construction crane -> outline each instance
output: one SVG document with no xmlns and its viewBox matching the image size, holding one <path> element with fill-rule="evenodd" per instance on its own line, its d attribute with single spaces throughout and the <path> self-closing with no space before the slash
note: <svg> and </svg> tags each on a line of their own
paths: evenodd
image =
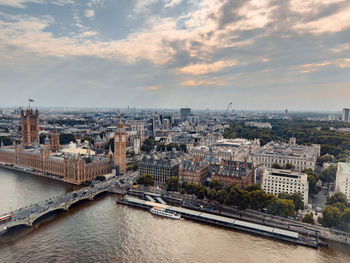
<svg viewBox="0 0 350 263">
<path fill-rule="evenodd" d="M 229 114 L 230 109 L 232 105 L 232 102 L 229 103 L 224 116 L 226 117 L 224 118 L 227 118 Z"/>
</svg>

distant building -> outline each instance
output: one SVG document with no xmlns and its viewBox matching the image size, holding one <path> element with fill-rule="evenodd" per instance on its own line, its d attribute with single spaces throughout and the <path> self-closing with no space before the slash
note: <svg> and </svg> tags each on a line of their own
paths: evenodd
<svg viewBox="0 0 350 263">
<path fill-rule="evenodd" d="M 225 185 L 223 186 L 229 186 L 235 184 L 240 187 L 243 188 L 249 185 L 254 183 L 254 177 L 255 169 L 252 163 L 248 162 L 230 161 L 226 161 L 221 164 L 216 164 L 212 165 L 211 178 L 219 181 Z"/>
<path fill-rule="evenodd" d="M 182 182 L 187 182 L 202 183 L 206 182 L 207 178 L 208 178 L 209 168 L 208 163 L 205 161 L 195 160 L 194 158 L 192 159 L 186 160 L 181 163 L 179 170 L 179 181 Z"/>
<path fill-rule="evenodd" d="M 251 153 L 251 160 L 256 164 L 265 166 L 271 168 L 274 163 L 284 166 L 288 163 L 293 165 L 297 171 L 302 171 L 309 168 L 313 170 L 315 169 L 317 159 L 320 155 L 320 145 L 316 144 L 312 144 L 311 146 L 297 145 L 295 138 L 290 138 L 289 144 L 281 142 L 270 142 L 260 148 L 258 151 Z"/>
<path fill-rule="evenodd" d="M 346 122 L 350 122 L 350 108 L 343 108 L 342 113 L 342 121 Z"/>
<path fill-rule="evenodd" d="M 182 121 L 183 120 L 187 120 L 190 115 L 191 117 L 191 108 L 180 108 L 180 113 Z"/>
<path fill-rule="evenodd" d="M 336 187 L 335 185 L 336 191 L 339 191 L 345 194 L 347 198 L 348 201 L 350 201 L 350 163 L 339 162 L 336 176 Z"/>
<path fill-rule="evenodd" d="M 173 176 L 179 176 L 179 167 L 181 162 L 185 157 L 182 153 L 178 152 L 170 151 L 172 152 L 153 153 L 147 154 L 143 156 L 139 163 L 139 174 L 141 175 L 146 174 L 150 174 L 155 181 L 156 184 L 166 184 L 169 178 Z"/>
<path fill-rule="evenodd" d="M 290 170 L 274 169 L 266 169 L 262 175 L 261 184 L 262 189 L 267 193 L 270 193 L 278 196 L 278 194 L 284 192 L 289 194 L 293 194 L 299 192 L 301 193 L 302 199 L 305 205 L 308 204 L 308 192 L 309 188 L 307 178 L 307 174 L 296 172 Z"/>
<path fill-rule="evenodd" d="M 115 133 L 114 138 L 114 164 L 118 166 L 119 168 L 119 172 L 124 173 L 125 173 L 126 169 L 126 151 L 127 135 L 122 123 L 120 123 Z"/>
<path fill-rule="evenodd" d="M 271 129 L 272 127 L 272 125 L 268 122 L 257 122 L 252 121 L 248 122 L 245 122 L 245 126 L 252 127 L 262 128 Z"/>
<path fill-rule="evenodd" d="M 21 113 L 21 118 L 22 138 L 22 144 L 25 146 L 31 146 L 35 143 L 33 142 L 40 143 L 39 130 L 39 114 L 37 109 L 34 114 L 32 109 L 28 108 L 25 112 L 22 108 Z"/>
</svg>

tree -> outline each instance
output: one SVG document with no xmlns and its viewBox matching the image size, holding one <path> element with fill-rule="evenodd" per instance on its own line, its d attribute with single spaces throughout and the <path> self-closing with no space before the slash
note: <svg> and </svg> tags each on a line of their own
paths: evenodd
<svg viewBox="0 0 350 263">
<path fill-rule="evenodd" d="M 346 224 L 350 224 L 350 208 L 346 208 L 343 213 L 341 217 L 341 219 L 342 223 Z"/>
<path fill-rule="evenodd" d="M 337 207 L 335 207 L 328 205 L 322 211 L 322 217 L 319 217 L 319 221 L 323 226 L 328 227 L 338 226 L 341 221 L 341 213 Z"/>
<path fill-rule="evenodd" d="M 167 190 L 170 191 L 178 191 L 179 185 L 179 180 L 178 176 L 173 176 L 169 178 L 167 184 Z"/>
<path fill-rule="evenodd" d="M 138 177 L 136 182 L 138 183 L 136 184 L 140 184 L 146 186 L 152 186 L 154 184 L 154 180 L 150 174 L 143 174 Z"/>
<path fill-rule="evenodd" d="M 283 169 L 283 168 L 280 164 L 276 163 L 274 163 L 273 165 L 272 163 L 272 168 L 279 169 Z"/>
<path fill-rule="evenodd" d="M 217 191 L 215 200 L 221 203 L 224 203 L 225 198 L 226 200 L 227 194 L 227 193 L 225 189 L 220 189 L 222 190 Z"/>
<path fill-rule="evenodd" d="M 155 142 L 155 138 L 151 136 L 144 141 L 142 147 L 141 145 L 141 150 L 145 152 L 149 152 L 154 148 Z"/>
<path fill-rule="evenodd" d="M 216 179 L 214 179 L 210 181 L 209 186 L 211 189 L 215 189 L 216 191 L 220 190 L 223 186 L 223 184 Z"/>
<path fill-rule="evenodd" d="M 284 167 L 285 169 L 294 170 L 295 168 L 295 166 L 293 164 L 289 163 L 287 163 Z"/>
<path fill-rule="evenodd" d="M 314 217 L 313 218 L 313 213 L 309 213 L 307 214 L 306 214 L 302 220 L 302 222 L 310 224 L 315 224 Z"/>
<path fill-rule="evenodd" d="M 59 135 L 60 143 L 61 145 L 68 144 L 72 141 L 72 142 L 76 142 L 76 139 L 74 135 L 70 133 L 62 133 Z"/>
<path fill-rule="evenodd" d="M 336 178 L 337 166 L 333 165 L 329 166 L 329 167 L 322 170 L 320 178 L 322 182 L 326 183 L 330 183 L 334 182 Z"/>
<path fill-rule="evenodd" d="M 320 156 L 317 161 L 318 165 L 323 166 L 324 163 L 331 162 L 333 161 L 334 157 L 328 154 L 322 156 Z"/>
<path fill-rule="evenodd" d="M 278 196 L 280 199 L 284 199 L 291 200 L 293 202 L 295 209 L 295 211 L 302 210 L 304 209 L 304 202 L 303 204 L 301 193 L 298 192 L 298 193 L 289 194 L 284 192 L 280 192 Z"/>
<path fill-rule="evenodd" d="M 295 208 L 292 200 L 284 199 L 279 199 L 277 198 L 268 204 L 267 208 L 268 212 L 274 215 L 282 216 L 285 217 L 290 216 L 294 216 L 294 212 Z"/>
<path fill-rule="evenodd" d="M 340 192 L 336 192 L 335 194 L 330 197 L 327 198 L 327 200 L 326 204 L 328 205 L 332 205 L 336 203 L 343 203 L 346 207 L 348 204 L 347 198 L 344 193 Z"/>
<path fill-rule="evenodd" d="M 261 210 L 267 206 L 267 200 L 266 193 L 262 190 L 256 190 L 249 192 L 250 208 L 254 209 L 255 210 Z"/>
<path fill-rule="evenodd" d="M 261 187 L 257 184 L 253 184 L 249 185 L 243 189 L 249 192 L 257 190 L 261 190 Z"/>
</svg>

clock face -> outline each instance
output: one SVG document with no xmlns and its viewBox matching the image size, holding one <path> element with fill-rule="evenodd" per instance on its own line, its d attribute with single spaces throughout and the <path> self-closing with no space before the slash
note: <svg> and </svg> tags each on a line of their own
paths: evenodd
<svg viewBox="0 0 350 263">
<path fill-rule="evenodd" d="M 125 142 L 126 140 L 125 136 L 122 136 L 122 142 Z"/>
<path fill-rule="evenodd" d="M 119 137 L 117 135 L 116 140 L 116 142 L 119 142 Z"/>
</svg>

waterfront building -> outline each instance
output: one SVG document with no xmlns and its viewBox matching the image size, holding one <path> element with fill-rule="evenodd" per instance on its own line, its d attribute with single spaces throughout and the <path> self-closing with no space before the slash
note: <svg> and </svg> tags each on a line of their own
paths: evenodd
<svg viewBox="0 0 350 263">
<path fill-rule="evenodd" d="M 117 127 L 117 129 L 114 136 L 114 164 L 118 166 L 119 166 L 119 172 L 124 173 L 125 173 L 126 169 L 126 149 L 127 137 L 126 132 L 122 123 L 120 122 Z"/>
<path fill-rule="evenodd" d="M 184 182 L 203 183 L 207 180 L 209 172 L 209 167 L 208 162 L 201 160 L 197 160 L 193 158 L 188 160 L 184 160 L 180 165 L 179 170 L 179 180 L 181 183 Z"/>
<path fill-rule="evenodd" d="M 336 184 L 335 188 L 337 192 L 338 191 L 344 193 L 346 196 L 348 201 L 350 201 L 350 163 L 338 162 L 338 166 L 336 176 Z"/>
<path fill-rule="evenodd" d="M 181 162 L 185 159 L 185 155 L 180 152 L 170 151 L 167 152 L 152 152 L 143 156 L 139 163 L 139 174 L 141 175 L 146 174 L 150 174 L 155 181 L 156 184 L 166 184 L 169 178 L 173 176 L 179 176 L 179 167 Z"/>
<path fill-rule="evenodd" d="M 222 183 L 226 187 L 235 184 L 241 188 L 243 188 L 249 185 L 254 183 L 254 178 L 255 168 L 251 162 L 227 161 L 222 161 L 222 164 L 212 164 L 211 170 L 211 178 L 217 180 Z"/>
<path fill-rule="evenodd" d="M 309 188 L 307 178 L 307 174 L 289 170 L 275 169 L 269 168 L 264 170 L 263 174 L 260 179 L 262 188 L 266 193 L 270 193 L 278 196 L 278 194 L 284 192 L 289 194 L 293 194 L 298 192 L 301 193 L 302 199 L 305 205 L 308 204 L 308 194 Z"/>
<path fill-rule="evenodd" d="M 256 164 L 265 166 L 270 168 L 276 163 L 284 167 L 288 163 L 293 165 L 297 171 L 302 171 L 307 168 L 314 170 L 315 168 L 317 159 L 320 155 L 320 144 L 312 144 L 311 146 L 297 145 L 295 138 L 290 138 L 289 144 L 281 142 L 275 142 L 273 141 L 268 143 L 255 152 L 251 153 L 251 160 Z"/>
<path fill-rule="evenodd" d="M 350 108 L 343 108 L 342 113 L 342 121 L 346 122 L 350 122 Z"/>
<path fill-rule="evenodd" d="M 25 170 L 28 169 L 50 175 L 56 176 L 56 179 L 60 179 L 66 182 L 78 185 L 86 181 L 92 180 L 98 176 L 102 176 L 111 173 L 113 164 L 111 159 L 77 154 L 65 153 L 61 152 L 52 154 L 50 148 L 43 146 L 39 148 L 35 143 L 34 148 L 26 149 L 22 146 L 2 147 L 0 150 L 0 162 L 3 164 L 19 167 Z"/>
<path fill-rule="evenodd" d="M 34 114 L 33 110 L 29 107 L 25 112 L 22 108 L 21 113 L 21 119 L 22 139 L 22 144 L 25 146 L 32 146 L 34 142 L 40 143 L 39 130 L 39 114 L 37 109 Z"/>
</svg>

